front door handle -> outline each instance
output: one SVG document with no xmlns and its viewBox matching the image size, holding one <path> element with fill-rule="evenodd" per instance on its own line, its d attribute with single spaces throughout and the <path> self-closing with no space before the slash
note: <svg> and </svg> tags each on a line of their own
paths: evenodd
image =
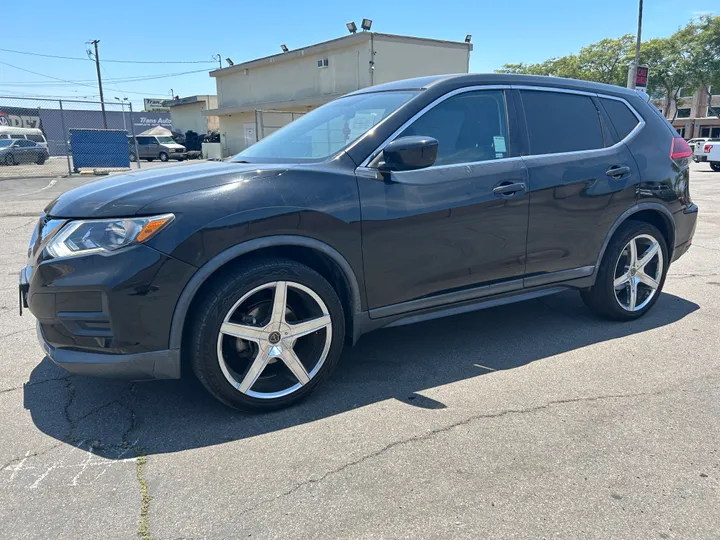
<svg viewBox="0 0 720 540">
<path fill-rule="evenodd" d="M 622 177 L 631 173 L 631 170 L 629 166 L 620 166 L 616 165 L 609 168 L 606 172 L 607 175 L 614 179 L 618 180 L 622 178 Z"/>
<path fill-rule="evenodd" d="M 520 193 L 525 192 L 526 188 L 526 184 L 522 182 L 504 182 L 494 187 L 493 192 L 496 195 L 507 197 Z"/>
</svg>

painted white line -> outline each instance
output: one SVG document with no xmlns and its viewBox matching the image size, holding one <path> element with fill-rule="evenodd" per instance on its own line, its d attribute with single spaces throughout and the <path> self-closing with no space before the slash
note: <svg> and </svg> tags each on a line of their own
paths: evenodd
<svg viewBox="0 0 720 540">
<path fill-rule="evenodd" d="M 57 183 L 57 179 L 54 179 L 50 181 L 48 185 L 43 188 L 37 191 L 43 191 L 52 187 Z"/>
<path fill-rule="evenodd" d="M 13 481 L 19 470 L 20 471 L 21 470 L 23 466 L 31 452 L 29 449 L 26 453 L 24 458 L 18 463 L 16 467 L 14 467 L 13 471 L 10 477 L 9 481 Z"/>
</svg>

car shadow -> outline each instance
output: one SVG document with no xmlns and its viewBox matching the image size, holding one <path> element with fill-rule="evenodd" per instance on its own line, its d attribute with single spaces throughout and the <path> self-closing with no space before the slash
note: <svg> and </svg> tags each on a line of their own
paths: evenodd
<svg viewBox="0 0 720 540">
<path fill-rule="evenodd" d="M 216 402 L 192 376 L 176 381 L 129 383 L 69 375 L 46 358 L 33 371 L 24 389 L 24 405 L 41 431 L 63 442 L 87 449 L 111 459 L 129 455 L 130 451 L 147 455 L 174 452 L 248 438 L 335 415 L 387 399 L 396 399 L 413 406 L 431 409 L 444 408 L 444 404 L 419 394 L 422 390 L 521 366 L 589 345 L 659 328 L 676 322 L 699 308 L 697 304 L 669 294 L 663 294 L 652 311 L 640 319 L 625 324 L 597 319 L 586 309 L 576 293 L 569 292 L 527 302 L 406 326 L 381 330 L 363 337 L 356 347 L 346 349 L 332 378 L 301 404 L 281 411 L 252 415 L 231 410 Z"/>
</svg>

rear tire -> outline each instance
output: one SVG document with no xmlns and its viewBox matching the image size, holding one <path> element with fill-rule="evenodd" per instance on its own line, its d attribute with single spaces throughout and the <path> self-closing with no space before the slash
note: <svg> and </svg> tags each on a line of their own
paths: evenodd
<svg viewBox="0 0 720 540">
<path fill-rule="evenodd" d="M 36 161 L 36 164 L 41 165 L 43 165 L 46 161 L 47 158 L 43 155 L 40 155 Z"/>
<path fill-rule="evenodd" d="M 16 165 L 17 163 L 13 155 L 12 154 L 8 154 L 5 158 L 5 164 L 8 166 Z"/>
<path fill-rule="evenodd" d="M 206 389 L 218 400 L 231 407 L 247 411 L 269 411 L 289 406 L 303 399 L 328 378 L 336 366 L 343 347 L 345 324 L 342 305 L 333 287 L 319 274 L 307 266 L 285 259 L 267 259 L 240 266 L 226 272 L 203 292 L 202 301 L 194 309 L 188 325 L 190 329 L 188 352 L 193 371 Z"/>
<path fill-rule="evenodd" d="M 134 163 L 135 161 L 136 163 L 137 159 L 135 153 L 131 152 L 129 156 L 129 161 Z"/>
<path fill-rule="evenodd" d="M 720 162 L 710 162 L 710 166 L 712 170 L 716 172 L 720 172 Z"/>
<path fill-rule="evenodd" d="M 644 222 L 628 220 L 619 227 L 607 247 L 598 271 L 595 285 L 588 290 L 581 292 L 582 299 L 589 308 L 601 316 L 614 320 L 626 321 L 639 318 L 652 308 L 662 291 L 669 264 L 668 251 L 664 237 L 656 227 Z M 652 246 L 656 246 L 654 254 L 650 257 Z M 635 248 L 631 248 L 631 242 L 635 244 Z"/>
</svg>

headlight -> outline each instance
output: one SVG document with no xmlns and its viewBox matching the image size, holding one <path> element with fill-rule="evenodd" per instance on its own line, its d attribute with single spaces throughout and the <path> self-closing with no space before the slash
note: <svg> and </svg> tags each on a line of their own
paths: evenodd
<svg viewBox="0 0 720 540">
<path fill-rule="evenodd" d="M 109 253 L 132 244 L 145 242 L 167 225 L 175 218 L 172 213 L 153 217 L 71 221 L 53 238 L 46 248 L 49 254 L 55 257 L 66 257 L 99 253 Z"/>
</svg>

